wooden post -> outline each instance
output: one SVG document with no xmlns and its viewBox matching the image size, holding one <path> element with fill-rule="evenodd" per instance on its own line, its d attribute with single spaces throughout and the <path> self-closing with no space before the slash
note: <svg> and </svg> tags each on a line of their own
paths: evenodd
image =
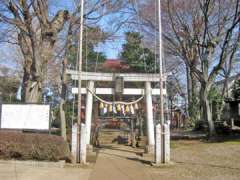
<svg viewBox="0 0 240 180">
<path fill-rule="evenodd" d="M 131 146 L 135 148 L 136 147 L 135 134 L 134 122 L 133 121 L 135 120 L 131 119 L 130 118 L 131 123 L 130 121 L 131 125 Z"/>
</svg>

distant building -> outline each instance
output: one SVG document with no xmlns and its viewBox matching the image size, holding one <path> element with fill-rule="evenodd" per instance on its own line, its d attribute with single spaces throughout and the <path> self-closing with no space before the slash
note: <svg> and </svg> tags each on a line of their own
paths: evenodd
<svg viewBox="0 0 240 180">
<path fill-rule="evenodd" d="M 123 60 L 119 59 L 107 59 L 102 65 L 101 69 L 105 72 L 127 72 L 130 68 L 128 64 Z"/>
<path fill-rule="evenodd" d="M 234 87 L 235 82 L 240 79 L 240 74 L 237 74 L 237 75 L 229 77 L 226 89 L 227 87 L 227 93 L 225 99 L 225 104 L 221 118 L 222 120 L 226 121 L 228 125 L 230 125 L 231 128 L 233 128 L 236 126 L 240 126 L 240 99 L 235 99 L 233 96 L 232 91 Z M 221 93 L 224 86 L 225 80 L 222 80 L 215 83 Z"/>
</svg>

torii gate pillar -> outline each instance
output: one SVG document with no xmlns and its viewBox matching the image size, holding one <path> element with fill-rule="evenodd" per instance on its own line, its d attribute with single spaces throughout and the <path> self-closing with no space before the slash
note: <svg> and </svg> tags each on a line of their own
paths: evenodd
<svg viewBox="0 0 240 180">
<path fill-rule="evenodd" d="M 154 135 L 154 129 L 153 112 L 153 108 L 152 97 L 152 93 L 151 82 L 145 82 L 146 96 L 146 103 L 147 119 L 147 128 L 148 142 L 148 146 L 146 147 L 146 151 L 149 153 L 154 153 L 155 138 Z"/>
<path fill-rule="evenodd" d="M 89 81 L 88 84 L 88 88 L 91 92 L 90 93 L 88 90 L 87 92 L 86 103 L 85 116 L 86 132 L 86 144 L 89 145 L 90 145 L 91 130 L 92 114 L 93 98 L 92 92 L 94 92 L 94 81 Z"/>
</svg>

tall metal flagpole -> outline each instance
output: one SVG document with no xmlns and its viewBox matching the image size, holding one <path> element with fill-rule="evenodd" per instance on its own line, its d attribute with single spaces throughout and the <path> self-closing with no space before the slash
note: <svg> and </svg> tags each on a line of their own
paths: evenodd
<svg viewBox="0 0 240 180">
<path fill-rule="evenodd" d="M 79 36 L 79 40 L 78 61 L 78 109 L 77 128 L 77 160 L 76 162 L 80 163 L 80 135 L 81 117 L 81 86 L 82 88 L 81 82 L 82 64 L 82 54 L 83 42 L 82 44 L 83 36 L 83 18 L 84 4 L 84 0 L 81 0 L 80 3 L 80 8 L 81 6 L 80 13 L 80 25 Z"/>
<path fill-rule="evenodd" d="M 160 121 L 162 126 L 163 126 L 165 121 L 164 120 L 164 107 L 163 90 L 163 54 L 162 47 L 163 49 L 162 44 L 162 29 L 161 12 L 161 0 L 158 0 L 158 20 L 159 36 L 159 69 L 160 83 L 159 81 L 160 87 L 159 86 L 160 90 Z"/>
</svg>

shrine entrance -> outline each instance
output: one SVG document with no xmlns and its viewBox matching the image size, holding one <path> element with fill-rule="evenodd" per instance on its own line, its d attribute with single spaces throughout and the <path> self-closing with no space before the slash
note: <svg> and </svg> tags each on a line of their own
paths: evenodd
<svg viewBox="0 0 240 180">
<path fill-rule="evenodd" d="M 140 113 L 142 110 L 143 97 L 142 95 L 137 103 L 135 100 L 135 104 L 127 105 L 110 105 L 100 101 L 95 101 L 94 103 L 96 108 L 93 109 L 93 119 L 91 135 L 91 143 L 97 147 L 105 147 L 112 144 L 121 144 L 128 145 L 134 147 L 139 147 L 139 143 L 140 139 L 143 135 L 140 130 L 142 129 L 143 125 L 143 118 L 139 117 Z M 124 102 L 131 100 L 132 96 L 124 96 Z M 114 99 L 114 96 L 111 96 L 110 99 Z M 108 98 L 105 96 L 101 96 L 103 97 Z"/>
<path fill-rule="evenodd" d="M 85 110 L 86 143 L 87 145 L 91 145 L 90 144 L 91 137 L 94 137 L 95 129 L 100 128 L 109 123 L 116 126 L 117 124 L 120 126 L 125 123 L 127 126 L 125 131 L 133 132 L 134 128 L 134 122 L 138 118 L 136 116 L 140 106 L 145 112 L 142 118 L 146 119 L 147 139 L 147 144 L 146 148 L 148 152 L 154 152 L 155 136 L 154 129 L 155 125 L 153 113 L 153 96 L 160 96 L 160 88 L 153 88 L 154 83 L 160 82 L 160 78 L 158 74 L 154 74 L 112 73 L 104 73 L 82 72 L 81 80 L 86 82 L 86 87 L 81 89 L 81 94 L 86 95 Z M 68 70 L 68 74 L 70 75 L 72 80 L 78 80 L 78 71 Z M 99 108 L 98 119 L 95 115 L 95 123 L 93 120 L 93 104 L 95 104 L 94 111 Z M 73 88 L 71 93 L 78 94 L 78 88 Z M 140 88 L 131 88 L 137 83 L 143 86 Z M 133 146 L 137 145 L 133 141 L 133 133 L 131 133 L 132 138 L 131 138 Z M 164 85 L 163 95 L 166 95 L 166 90 Z M 163 82 L 166 82 L 166 77 L 163 77 Z M 127 136 L 123 135 L 123 141 Z M 99 124 L 97 128 L 95 127 L 97 123 Z M 124 134 L 124 128 L 122 129 L 123 134 Z M 112 98 L 113 96 L 119 98 Z"/>
</svg>

